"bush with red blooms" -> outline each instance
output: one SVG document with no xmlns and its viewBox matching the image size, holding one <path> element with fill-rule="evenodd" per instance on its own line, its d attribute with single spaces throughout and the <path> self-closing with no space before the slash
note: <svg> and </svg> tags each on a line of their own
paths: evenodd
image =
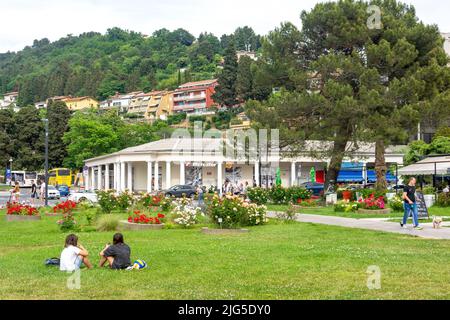
<svg viewBox="0 0 450 320">
<path fill-rule="evenodd" d="M 149 213 L 147 214 L 142 212 L 138 210 L 137 210 L 132 213 L 134 214 L 130 214 L 128 220 L 129 223 L 144 224 L 156 224 L 158 225 L 163 223 L 165 218 L 165 215 L 161 213 Z"/>
<path fill-rule="evenodd" d="M 68 213 L 73 211 L 76 207 L 76 203 L 72 201 L 68 200 L 67 201 L 60 203 L 53 207 L 53 211 L 56 215 L 56 213 L 61 213 L 64 215 Z"/>
<path fill-rule="evenodd" d="M 358 201 L 363 209 L 372 210 L 382 210 L 386 208 L 385 202 L 383 196 L 377 197 L 375 197 L 375 194 L 371 194 L 368 198 L 364 199 L 361 199 Z"/>
<path fill-rule="evenodd" d="M 7 215 L 13 215 L 34 216 L 39 216 L 39 211 L 35 208 L 28 205 L 24 205 L 17 203 L 9 203 L 8 201 L 7 206 Z"/>
</svg>

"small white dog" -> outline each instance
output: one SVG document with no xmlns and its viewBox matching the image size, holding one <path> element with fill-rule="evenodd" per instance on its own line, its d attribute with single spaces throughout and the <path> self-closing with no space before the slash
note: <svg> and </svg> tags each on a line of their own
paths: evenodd
<svg viewBox="0 0 450 320">
<path fill-rule="evenodd" d="M 441 227 L 442 221 L 443 221 L 442 217 L 438 217 L 434 216 L 433 219 L 433 228 L 436 229 L 440 229 Z"/>
</svg>

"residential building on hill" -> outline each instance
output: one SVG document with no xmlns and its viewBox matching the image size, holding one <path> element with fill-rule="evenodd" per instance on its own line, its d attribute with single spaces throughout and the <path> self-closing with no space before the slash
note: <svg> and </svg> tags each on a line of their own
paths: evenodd
<svg viewBox="0 0 450 320">
<path fill-rule="evenodd" d="M 86 96 L 84 97 L 69 97 L 61 100 L 66 103 L 66 104 L 69 109 L 69 110 L 74 111 L 85 109 L 93 108 L 97 109 L 99 106 L 99 102 L 91 97 Z"/>
<path fill-rule="evenodd" d="M 138 92 L 133 92 L 125 94 L 115 93 L 117 94 L 113 96 L 106 100 L 101 102 L 100 105 L 100 109 L 116 109 L 120 112 L 127 112 L 133 98 L 138 95 L 144 93 L 141 91 L 136 91 Z"/>
<path fill-rule="evenodd" d="M 201 114 L 217 104 L 212 100 L 212 96 L 215 92 L 215 88 L 218 84 L 217 78 L 212 80 L 208 80 L 195 82 L 190 82 L 182 85 L 177 89 L 175 91 L 173 95 L 173 109 L 174 113 L 185 112 L 189 114 Z"/>
<path fill-rule="evenodd" d="M 15 110 L 17 106 L 17 102 L 19 93 L 17 92 L 8 92 L 10 93 L 6 93 L 3 95 L 3 99 L 0 99 L 0 108 L 2 109 L 12 107 L 13 107 Z"/>
<path fill-rule="evenodd" d="M 250 58 L 255 61 L 259 60 L 258 59 L 256 52 L 252 51 L 239 50 L 241 51 L 237 51 L 236 53 L 238 61 L 244 56 L 246 56 Z"/>
<path fill-rule="evenodd" d="M 168 116 L 173 113 L 173 92 L 167 91 L 157 91 L 152 93 L 145 116 L 145 118 L 152 121 L 159 120 L 167 120 Z"/>
</svg>

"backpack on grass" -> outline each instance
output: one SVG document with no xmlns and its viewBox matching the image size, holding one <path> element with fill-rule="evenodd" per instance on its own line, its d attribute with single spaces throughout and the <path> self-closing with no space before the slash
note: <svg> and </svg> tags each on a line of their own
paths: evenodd
<svg viewBox="0 0 450 320">
<path fill-rule="evenodd" d="M 47 266 L 59 266 L 60 264 L 60 259 L 58 258 L 49 258 L 51 259 L 46 259 L 45 264 Z"/>
</svg>

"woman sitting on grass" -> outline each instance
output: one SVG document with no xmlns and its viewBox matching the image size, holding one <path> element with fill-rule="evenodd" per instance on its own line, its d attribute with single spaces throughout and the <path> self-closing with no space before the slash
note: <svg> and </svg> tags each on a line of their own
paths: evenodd
<svg viewBox="0 0 450 320">
<path fill-rule="evenodd" d="M 131 251 L 130 247 L 124 243 L 123 235 L 120 233 L 118 233 L 113 236 L 113 245 L 107 244 L 104 249 L 104 250 L 100 252 L 101 259 L 100 262 L 100 267 L 104 266 L 107 261 L 111 269 L 117 270 L 121 270 L 126 269 L 131 265 L 130 257 Z"/>
<path fill-rule="evenodd" d="M 92 269 L 92 265 L 88 259 L 88 251 L 80 244 L 78 244 L 78 237 L 73 234 L 66 236 L 65 247 L 61 253 L 60 262 L 60 271 L 67 271 L 72 272 L 79 269 L 84 264 L 88 269 Z"/>
</svg>

